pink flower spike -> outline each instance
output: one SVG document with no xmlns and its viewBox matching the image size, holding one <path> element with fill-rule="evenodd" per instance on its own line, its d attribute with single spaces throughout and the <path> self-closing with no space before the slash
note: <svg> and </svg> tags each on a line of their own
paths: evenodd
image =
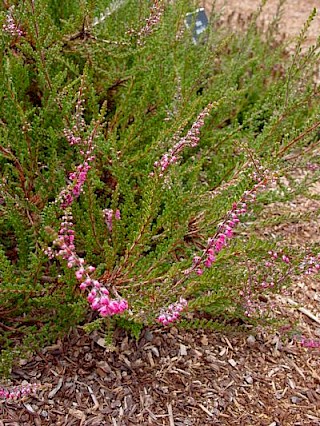
<svg viewBox="0 0 320 426">
<path fill-rule="evenodd" d="M 89 294 L 88 293 L 87 299 L 89 303 L 92 303 L 96 296 L 97 292 L 96 293 L 95 289 L 92 289 Z"/>
<path fill-rule="evenodd" d="M 207 243 L 209 248 L 210 248 L 214 245 L 215 239 L 210 237 L 209 239 L 208 237 L 208 242 Z"/>
<path fill-rule="evenodd" d="M 163 324 L 164 325 L 166 325 L 178 319 L 180 315 L 180 313 L 187 305 L 187 301 L 183 298 L 181 297 L 178 301 L 174 303 L 169 305 L 165 312 L 163 312 L 158 316 L 157 320 Z"/>
<path fill-rule="evenodd" d="M 92 281 L 93 286 L 97 289 L 100 289 L 101 285 L 99 281 L 95 280 Z"/>
<path fill-rule="evenodd" d="M 165 321 L 166 318 L 164 314 L 160 314 L 162 315 L 158 315 L 160 316 L 157 318 L 159 322 L 161 322 Z"/>
<path fill-rule="evenodd" d="M 185 307 L 185 305 L 186 307 L 188 303 L 187 300 L 181 297 L 180 296 L 179 302 L 181 305 Z"/>
<path fill-rule="evenodd" d="M 123 311 L 128 309 L 128 302 L 126 300 L 122 299 L 123 300 L 120 300 L 119 306 L 122 313 Z"/>
</svg>

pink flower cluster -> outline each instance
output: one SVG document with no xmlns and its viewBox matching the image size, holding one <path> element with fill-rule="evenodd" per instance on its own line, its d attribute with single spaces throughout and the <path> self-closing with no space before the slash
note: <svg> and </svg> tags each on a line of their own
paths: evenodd
<svg viewBox="0 0 320 426">
<path fill-rule="evenodd" d="M 308 169 L 312 171 L 316 171 L 319 170 L 320 167 L 319 164 L 313 163 L 308 163 L 307 166 Z"/>
<path fill-rule="evenodd" d="M 177 162 L 181 153 L 185 147 L 195 147 L 198 145 L 200 138 L 200 130 L 204 124 L 204 118 L 209 115 L 211 108 L 212 110 L 213 105 L 209 104 L 199 115 L 189 131 L 187 132 L 186 136 L 182 137 L 169 151 L 162 156 L 160 160 L 154 163 L 154 167 L 160 170 L 159 176 L 161 177 L 169 166 Z"/>
<path fill-rule="evenodd" d="M 102 287 L 98 281 L 94 280 L 89 283 L 93 283 L 94 287 L 90 292 L 87 297 L 87 299 L 91 306 L 92 310 L 97 310 L 102 317 L 110 316 L 123 313 L 124 311 L 128 309 L 128 302 L 124 299 L 110 299 L 108 290 L 106 287 Z M 80 286 L 80 288 L 86 288 L 88 279 L 87 277 L 86 279 Z"/>
<path fill-rule="evenodd" d="M 90 276 L 96 269 L 92 266 L 86 264 L 84 259 L 78 256 L 74 242 L 75 236 L 71 206 L 75 199 L 80 195 L 83 190 L 83 186 L 86 181 L 88 172 L 91 169 L 89 163 L 95 159 L 92 153 L 94 149 L 93 142 L 97 128 L 97 125 L 88 138 L 85 140 L 80 136 L 85 129 L 85 123 L 83 118 L 82 93 L 81 87 L 78 101 L 76 105 L 75 120 L 75 124 L 72 130 L 65 130 L 64 134 L 70 145 L 75 146 L 80 146 L 80 153 L 84 159 L 82 164 L 78 165 L 75 172 L 69 173 L 70 184 L 60 192 L 58 200 L 64 213 L 60 223 L 60 227 L 57 237 L 53 243 L 53 248 L 47 248 L 46 253 L 50 258 L 59 257 L 67 261 L 68 268 L 75 268 L 75 275 L 80 284 L 80 289 L 89 291 L 87 299 L 93 310 L 97 310 L 101 316 L 107 316 L 121 313 L 128 308 L 128 303 L 118 295 L 114 288 L 113 292 L 117 298 L 113 299 L 109 298 L 109 290 L 98 281 Z M 120 211 L 118 209 L 114 215 L 116 220 L 120 220 Z M 112 215 L 107 224 L 112 228 Z"/>
<path fill-rule="evenodd" d="M 273 260 L 280 258 L 284 263 L 289 264 L 290 264 L 290 260 L 288 256 L 282 253 L 279 253 L 275 251 L 271 250 L 267 253 L 271 256 L 272 261 Z M 265 266 L 272 266 L 272 263 L 267 261 L 265 264 Z"/>
<path fill-rule="evenodd" d="M 120 210 L 118 209 L 117 208 L 115 212 L 111 209 L 104 209 L 103 211 L 105 222 L 108 228 L 109 232 L 112 232 L 113 218 L 115 218 L 115 220 L 120 220 L 121 218 Z"/>
<path fill-rule="evenodd" d="M 261 315 L 267 312 L 267 305 L 263 306 L 260 298 L 261 290 L 273 289 L 276 285 L 279 287 L 283 281 L 287 278 L 292 270 L 292 265 L 288 256 L 282 252 L 278 252 L 273 250 L 268 251 L 269 259 L 264 262 L 265 269 L 260 265 L 254 267 L 254 270 L 251 270 L 249 261 L 247 264 L 249 276 L 249 279 L 243 290 L 239 290 L 239 294 L 243 300 L 243 305 L 245 309 L 244 314 L 249 317 L 257 313 Z M 279 264 L 282 262 L 289 266 L 285 270 L 279 268 Z M 283 286 L 280 292 L 285 293 L 285 287 Z"/>
<path fill-rule="evenodd" d="M 59 257 L 66 260 L 68 268 L 76 268 L 75 275 L 78 281 L 81 281 L 80 288 L 82 291 L 91 288 L 87 297 L 87 299 L 92 309 L 98 311 L 102 317 L 119 314 L 128 309 L 128 305 L 127 301 L 118 297 L 112 300 L 109 296 L 109 290 L 105 287 L 97 280 L 93 279 L 90 275 L 95 271 L 95 267 L 90 265 L 86 265 L 84 259 L 78 256 L 75 250 L 73 223 L 71 209 L 67 208 L 61 222 L 58 237 L 54 242 L 54 244 L 58 249 L 47 248 L 46 253 L 50 258 Z"/>
<path fill-rule="evenodd" d="M 309 255 L 304 258 L 303 262 L 299 265 L 299 269 L 306 275 L 311 275 L 320 272 L 320 254 L 316 255 Z"/>
<path fill-rule="evenodd" d="M 185 299 L 181 297 L 178 301 L 170 305 L 169 306 L 165 311 L 161 312 L 157 319 L 161 324 L 166 325 L 173 322 L 178 319 L 181 313 L 187 305 L 188 303 Z"/>
<path fill-rule="evenodd" d="M 9 10 L 9 11 L 6 17 L 6 22 L 4 23 L 2 28 L 4 32 L 5 32 L 12 37 L 21 37 L 23 34 L 23 32 L 16 23 L 12 15 L 12 10 Z"/>
<path fill-rule="evenodd" d="M 218 254 L 223 248 L 227 246 L 228 242 L 234 235 L 234 230 L 240 221 L 239 218 L 247 212 L 247 204 L 256 200 L 256 192 L 260 189 L 265 187 L 264 180 L 255 185 L 251 191 L 246 191 L 239 203 L 235 203 L 230 211 L 227 212 L 225 220 L 220 225 L 215 236 L 208 238 L 207 245 L 201 256 L 194 256 L 191 268 L 186 270 L 184 274 L 188 275 L 192 272 L 196 272 L 198 275 L 202 275 L 204 271 L 204 268 L 210 268 L 215 261 Z"/>
<path fill-rule="evenodd" d="M 46 254 L 51 258 L 56 257 L 60 257 L 66 260 L 68 268 L 76 268 L 75 275 L 78 281 L 81 281 L 80 288 L 82 291 L 91 288 L 87 297 L 87 299 L 93 310 L 97 310 L 101 316 L 109 316 L 121 313 L 129 308 L 127 301 L 118 297 L 115 299 L 110 299 L 108 289 L 102 285 L 99 281 L 94 279 L 90 275 L 96 270 L 93 266 L 85 264 L 85 260 L 77 255 L 75 250 L 74 239 L 73 221 L 71 209 L 65 209 L 65 214 L 62 218 L 58 235 L 58 237 L 54 242 L 54 246 L 58 247 L 55 251 L 51 248 L 46 250 Z"/>
<path fill-rule="evenodd" d="M 307 339 L 302 336 L 298 340 L 301 345 L 302 346 L 306 348 L 320 348 L 320 340 L 318 339 Z"/>
<path fill-rule="evenodd" d="M 0 399 L 9 400 L 15 400 L 23 398 L 23 397 L 28 395 L 37 391 L 39 387 L 39 385 L 35 384 L 31 384 L 27 383 L 29 384 L 10 387 L 8 388 L 0 387 Z"/>
<path fill-rule="evenodd" d="M 73 130 L 68 129 L 64 129 L 64 135 L 67 140 L 71 146 L 76 145 L 80 145 L 82 142 L 82 138 L 79 136 L 77 136 L 74 134 L 78 132 L 78 127 L 74 125 Z"/>
<path fill-rule="evenodd" d="M 136 33 L 138 37 L 137 44 L 141 46 L 145 43 L 144 42 L 143 39 L 153 33 L 153 32 L 155 28 L 159 23 L 161 19 L 164 9 L 162 0 L 155 0 L 155 2 L 151 9 L 149 17 L 146 20 L 145 26 L 143 27 Z M 134 34 L 136 32 L 134 31 L 129 31 Z"/>
<path fill-rule="evenodd" d="M 79 197 L 79 196 L 83 190 L 83 186 L 86 180 L 88 171 L 91 169 L 89 163 L 90 159 L 87 161 L 85 161 L 81 164 L 77 166 L 76 171 L 69 174 L 69 178 L 71 182 L 67 187 L 60 192 L 59 198 L 61 203 L 61 208 L 65 208 L 71 205 L 74 199 Z M 91 157 L 92 159 L 95 157 Z"/>
<path fill-rule="evenodd" d="M 70 130 L 65 130 L 64 133 L 66 138 L 71 145 L 78 145 L 82 143 L 86 150 L 81 149 L 80 153 L 84 158 L 83 163 L 77 166 L 75 172 L 71 172 L 69 175 L 70 184 L 64 189 L 60 192 L 59 199 L 61 203 L 61 207 L 65 208 L 71 205 L 74 199 L 78 198 L 83 190 L 83 186 L 87 178 L 87 174 L 91 167 L 89 163 L 93 161 L 95 157 L 92 154 L 94 149 L 93 142 L 93 137 L 91 134 L 88 139 L 83 141 L 81 137 L 76 135 Z"/>
</svg>

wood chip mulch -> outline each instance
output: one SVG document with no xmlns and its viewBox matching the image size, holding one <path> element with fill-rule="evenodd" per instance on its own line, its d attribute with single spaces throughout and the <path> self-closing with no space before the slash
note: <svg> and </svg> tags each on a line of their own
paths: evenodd
<svg viewBox="0 0 320 426">
<path fill-rule="evenodd" d="M 188 331 L 175 329 L 146 329 L 139 341 L 130 338 L 121 330 L 116 332 L 114 347 L 106 347 L 95 331 L 89 336 L 79 327 L 65 340 L 45 349 L 30 361 L 24 360 L 12 373 L 12 384 L 18 385 L 24 381 L 40 383 L 49 386 L 19 402 L 3 402 L 0 406 L 0 426 L 36 425 L 97 426 L 166 425 L 170 426 L 213 425 L 254 425 L 277 426 L 320 425 L 320 397 L 319 348 L 303 348 L 297 340 L 281 336 L 277 333 L 239 333 L 225 335 L 211 331 Z"/>
</svg>

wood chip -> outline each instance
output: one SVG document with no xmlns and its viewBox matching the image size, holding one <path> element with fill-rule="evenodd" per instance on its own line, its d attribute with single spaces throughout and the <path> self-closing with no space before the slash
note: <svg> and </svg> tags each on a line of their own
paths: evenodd
<svg viewBox="0 0 320 426">
<path fill-rule="evenodd" d="M 86 416 L 84 412 L 80 410 L 76 409 L 74 409 L 70 408 L 68 411 L 70 415 L 71 415 L 76 418 L 80 420 L 86 419 Z"/>
<path fill-rule="evenodd" d="M 228 361 L 231 366 L 235 368 L 237 366 L 237 362 L 233 359 L 229 359 Z"/>
<path fill-rule="evenodd" d="M 208 337 L 205 335 L 203 335 L 200 340 L 203 346 L 208 346 L 209 340 L 208 342 Z"/>
<path fill-rule="evenodd" d="M 89 393 L 94 404 L 94 406 L 90 409 L 93 411 L 97 410 L 98 408 L 99 410 L 99 403 L 91 387 L 89 386 L 87 386 Z"/>
<path fill-rule="evenodd" d="M 186 356 L 187 354 L 187 348 L 184 344 L 180 344 L 180 349 L 179 354 L 182 356 Z"/>
<path fill-rule="evenodd" d="M 201 404 L 198 404 L 201 409 L 207 414 L 211 417 L 215 416 L 214 415 L 213 413 L 209 411 L 206 407 Z"/>
<path fill-rule="evenodd" d="M 320 324 L 320 319 L 316 316 L 309 310 L 304 307 L 300 306 L 299 305 L 298 303 L 293 300 L 289 298 L 288 297 L 287 302 L 293 306 L 295 306 L 297 310 L 304 314 L 317 323 Z"/>
<path fill-rule="evenodd" d="M 293 360 L 291 360 L 290 363 L 300 375 L 305 381 L 305 376 L 302 370 L 297 366 Z"/>
<path fill-rule="evenodd" d="M 57 393 L 61 388 L 63 383 L 63 378 L 60 378 L 57 383 L 56 387 L 51 390 L 48 395 L 48 399 L 52 399 Z"/>
<path fill-rule="evenodd" d="M 147 356 L 151 367 L 154 367 L 155 365 L 152 355 L 151 351 L 147 351 Z"/>
<path fill-rule="evenodd" d="M 172 404 L 170 403 L 168 403 L 167 408 L 168 409 L 169 423 L 170 426 L 175 426 L 175 424 L 173 416 Z"/>
<path fill-rule="evenodd" d="M 24 406 L 30 413 L 35 414 L 36 414 L 36 413 L 33 408 L 29 403 L 25 403 L 23 404 Z"/>
</svg>

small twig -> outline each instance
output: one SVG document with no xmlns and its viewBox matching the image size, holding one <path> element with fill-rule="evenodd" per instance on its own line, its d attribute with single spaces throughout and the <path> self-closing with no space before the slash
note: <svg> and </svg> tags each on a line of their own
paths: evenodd
<svg viewBox="0 0 320 426">
<path fill-rule="evenodd" d="M 168 409 L 169 423 L 170 426 L 175 426 L 173 415 L 172 406 L 170 402 L 167 406 Z"/>
<path fill-rule="evenodd" d="M 289 304 L 295 307 L 296 307 L 297 310 L 307 316 L 312 320 L 319 324 L 320 324 L 320 319 L 311 312 L 305 308 L 304 307 L 300 307 L 298 303 L 293 300 L 289 298 L 287 300 Z"/>
<path fill-rule="evenodd" d="M 307 135 L 315 130 L 320 126 L 320 122 L 317 122 L 314 124 L 302 133 L 295 138 L 281 149 L 278 151 L 277 155 L 281 155 L 282 154 L 286 151 L 293 145 L 302 139 Z"/>
<path fill-rule="evenodd" d="M 300 375 L 305 381 L 306 379 L 306 378 L 302 370 L 297 366 L 293 360 L 290 360 L 290 363 Z"/>
<path fill-rule="evenodd" d="M 91 397 L 94 404 L 94 408 L 93 406 L 92 411 L 94 411 L 98 409 L 99 407 L 100 406 L 98 401 L 91 387 L 89 386 L 87 386 L 89 392 Z"/>
<path fill-rule="evenodd" d="M 199 403 L 199 407 L 207 414 L 211 417 L 215 416 L 214 415 L 213 413 L 209 411 L 206 407 Z"/>
</svg>

